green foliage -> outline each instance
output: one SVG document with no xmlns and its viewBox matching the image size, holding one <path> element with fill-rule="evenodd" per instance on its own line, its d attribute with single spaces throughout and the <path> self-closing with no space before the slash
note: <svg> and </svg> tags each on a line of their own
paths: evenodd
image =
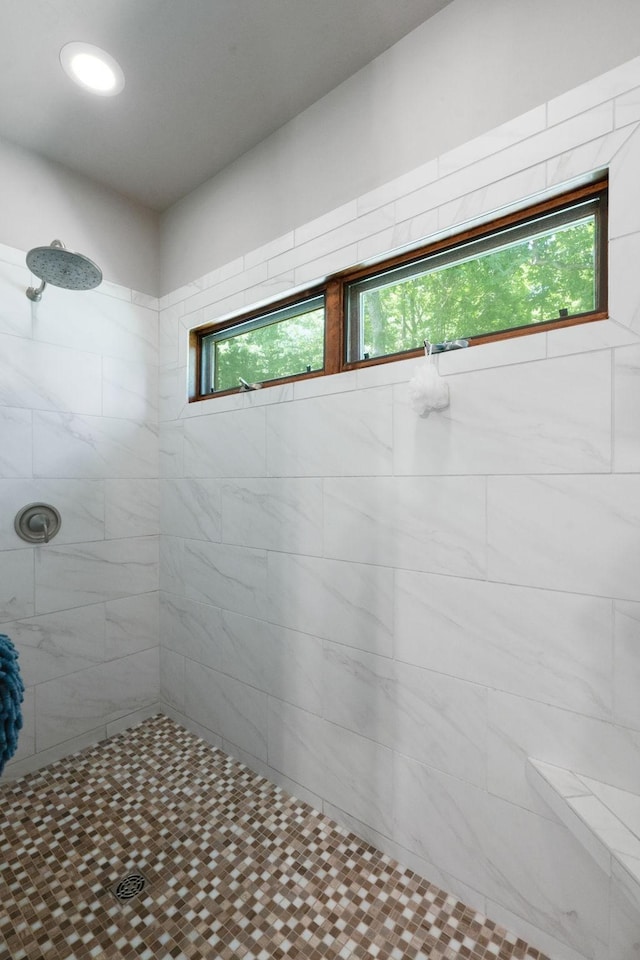
<svg viewBox="0 0 640 960">
<path fill-rule="evenodd" d="M 306 313 L 270 324 L 227 339 L 214 342 L 211 347 L 215 352 L 215 391 L 238 388 L 240 377 L 250 383 L 276 379 L 305 372 L 309 368 L 313 371 L 322 369 L 324 361 L 324 309 L 316 309 Z"/>
<path fill-rule="evenodd" d="M 373 357 L 419 348 L 425 339 L 435 343 L 480 335 L 557 318 L 562 308 L 571 315 L 594 310 L 595 291 L 594 244 L 594 219 L 590 218 L 580 223 L 566 226 L 475 258 L 446 265 L 430 272 L 362 293 L 360 299 L 360 309 L 364 335 L 364 352 Z"/>
</svg>

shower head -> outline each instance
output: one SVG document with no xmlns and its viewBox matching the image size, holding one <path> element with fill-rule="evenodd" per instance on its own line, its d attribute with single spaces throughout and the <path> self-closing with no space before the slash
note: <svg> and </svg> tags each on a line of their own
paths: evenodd
<svg viewBox="0 0 640 960">
<path fill-rule="evenodd" d="M 102 280 L 102 273 L 99 267 L 84 255 L 68 251 L 59 240 L 54 240 L 49 246 L 37 247 L 28 252 L 26 256 L 26 263 L 31 272 L 42 280 L 39 288 L 29 287 L 26 292 L 27 298 L 39 302 L 47 283 L 63 288 L 75 290 L 89 290 L 99 285 Z"/>
</svg>

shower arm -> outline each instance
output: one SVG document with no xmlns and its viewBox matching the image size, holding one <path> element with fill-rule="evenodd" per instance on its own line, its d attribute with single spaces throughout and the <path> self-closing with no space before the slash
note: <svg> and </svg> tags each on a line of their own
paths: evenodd
<svg viewBox="0 0 640 960">
<path fill-rule="evenodd" d="M 32 287 L 27 288 L 26 293 L 27 297 L 34 302 L 39 302 L 42 298 L 43 292 L 47 285 L 45 280 L 42 280 L 40 285 L 38 288 Z"/>
</svg>

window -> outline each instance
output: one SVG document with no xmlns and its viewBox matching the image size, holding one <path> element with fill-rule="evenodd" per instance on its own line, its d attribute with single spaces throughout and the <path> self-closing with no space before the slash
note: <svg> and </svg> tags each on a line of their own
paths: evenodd
<svg viewBox="0 0 640 960">
<path fill-rule="evenodd" d="M 202 392 L 206 394 L 236 389 L 244 383 L 261 383 L 321 371 L 324 365 L 324 333 L 325 321 L 324 294 L 238 322 L 204 335 L 201 348 Z"/>
<path fill-rule="evenodd" d="M 312 291 L 260 313 L 249 314 L 194 333 L 200 370 L 200 391 L 194 399 L 237 390 L 245 383 L 266 384 L 331 373 L 419 354 L 426 339 L 435 344 L 463 338 L 473 344 L 606 317 L 606 226 L 607 182 L 601 181 L 519 212 L 367 268 L 356 268 L 329 279 L 321 290 Z"/>
</svg>

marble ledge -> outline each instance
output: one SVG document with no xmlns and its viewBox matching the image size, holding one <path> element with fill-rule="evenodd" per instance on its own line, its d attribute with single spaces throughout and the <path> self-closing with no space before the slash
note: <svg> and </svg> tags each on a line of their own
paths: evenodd
<svg viewBox="0 0 640 960">
<path fill-rule="evenodd" d="M 618 880 L 624 888 L 640 914 L 640 795 L 613 786 L 606 783 L 536 759 L 527 758 L 527 778 L 541 797 L 604 871 Z"/>
</svg>

